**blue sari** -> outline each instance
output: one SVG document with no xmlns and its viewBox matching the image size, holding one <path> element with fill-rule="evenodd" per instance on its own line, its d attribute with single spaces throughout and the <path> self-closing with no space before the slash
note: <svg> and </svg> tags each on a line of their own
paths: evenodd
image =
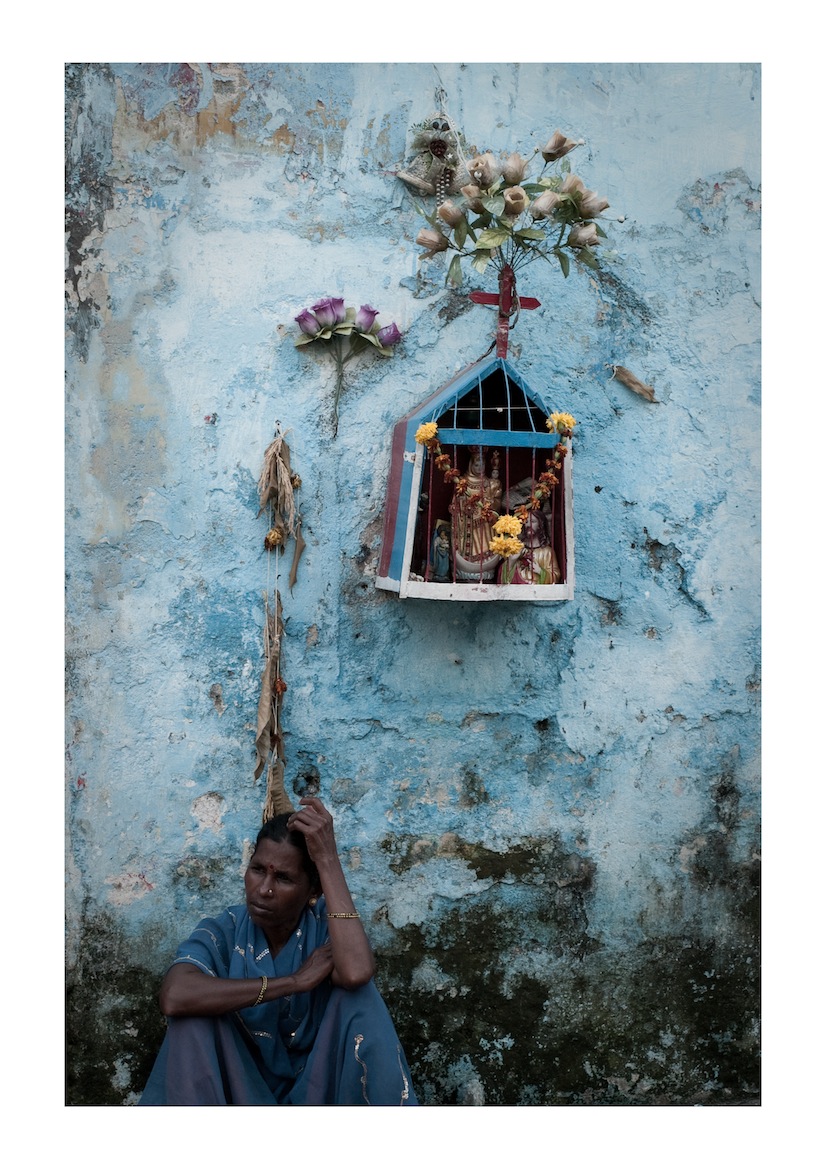
<svg viewBox="0 0 826 1169">
<path fill-rule="evenodd" d="M 142 1106 L 223 1105 L 355 1105 L 408 1106 L 417 1104 L 407 1063 L 386 1006 L 372 981 L 352 992 L 333 986 L 328 978 L 315 989 L 219 1016 L 190 1016 L 169 1018 L 167 1033 L 140 1102 Z M 324 897 L 313 908 L 307 906 L 295 931 L 281 950 L 273 957 L 263 931 L 250 919 L 245 906 L 233 906 L 215 918 L 205 918 L 179 948 L 173 963 L 190 963 L 211 976 L 222 978 L 280 978 L 294 973 L 317 947 L 328 941 Z"/>
</svg>

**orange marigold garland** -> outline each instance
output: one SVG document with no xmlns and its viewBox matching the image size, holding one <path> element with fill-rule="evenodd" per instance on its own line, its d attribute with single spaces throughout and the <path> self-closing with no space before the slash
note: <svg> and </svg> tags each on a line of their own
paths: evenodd
<svg viewBox="0 0 826 1169">
<path fill-rule="evenodd" d="M 547 417 L 546 424 L 549 431 L 558 433 L 560 437 L 551 457 L 545 459 L 545 470 L 541 472 L 526 503 L 514 508 L 513 515 L 523 523 L 529 512 L 540 510 L 559 480 L 557 472 L 561 473 L 564 460 L 568 453 L 567 440 L 572 435 L 576 420 L 572 415 L 565 413 L 552 413 Z M 434 458 L 435 467 L 443 473 L 445 483 L 454 483 L 455 494 L 467 495 L 468 481 L 452 463 L 450 457 L 442 451 L 438 436 L 438 425 L 434 422 L 420 424 L 415 434 L 415 441 L 426 448 Z M 483 503 L 480 513 L 481 518 L 490 521 L 496 519 L 496 515 L 479 492 L 469 497 L 468 503 Z M 506 540 L 517 535 L 509 530 L 505 533 L 497 533 L 497 538 Z"/>
</svg>

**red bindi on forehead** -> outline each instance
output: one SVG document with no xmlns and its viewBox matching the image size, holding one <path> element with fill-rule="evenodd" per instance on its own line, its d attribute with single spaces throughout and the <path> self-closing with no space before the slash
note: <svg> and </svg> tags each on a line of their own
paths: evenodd
<svg viewBox="0 0 826 1169">
<path fill-rule="evenodd" d="M 287 841 L 273 841 L 265 839 L 258 846 L 250 859 L 263 866 L 271 873 L 284 872 L 293 875 L 300 873 L 303 869 L 303 857 L 300 851 Z"/>
</svg>

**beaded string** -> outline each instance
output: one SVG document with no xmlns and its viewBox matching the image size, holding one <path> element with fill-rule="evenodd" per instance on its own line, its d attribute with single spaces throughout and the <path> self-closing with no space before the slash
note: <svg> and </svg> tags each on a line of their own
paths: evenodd
<svg viewBox="0 0 826 1169">
<path fill-rule="evenodd" d="M 456 141 L 456 150 L 461 164 L 467 169 L 467 158 L 462 148 L 460 134 L 456 123 L 448 111 L 447 106 L 447 94 L 438 71 L 434 63 L 433 68 L 438 82 L 434 92 L 434 101 L 438 109 L 443 115 Z M 446 200 L 449 181 L 446 175 L 454 173 L 445 168 L 436 180 L 436 205 L 438 209 Z"/>
</svg>

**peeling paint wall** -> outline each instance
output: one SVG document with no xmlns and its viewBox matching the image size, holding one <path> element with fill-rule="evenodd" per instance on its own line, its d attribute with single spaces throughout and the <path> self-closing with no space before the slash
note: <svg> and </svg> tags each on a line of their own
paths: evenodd
<svg viewBox="0 0 826 1169">
<path fill-rule="evenodd" d="M 543 305 L 519 321 L 510 354 L 530 383 L 575 417 L 576 599 L 555 605 L 406 602 L 374 588 L 392 426 L 398 418 L 489 347 L 493 316 L 445 286 L 441 262 L 417 263 L 419 220 L 390 172 L 408 156 L 409 126 L 432 112 L 434 79 L 430 65 L 108 64 L 67 66 L 67 774 L 70 1104 L 134 1104 L 163 1032 L 155 994 L 173 948 L 203 914 L 238 899 L 243 865 L 259 823 L 264 791 L 252 782 L 265 589 L 275 586 L 255 486 L 276 422 L 289 429 L 307 548 L 291 595 L 282 564 L 287 784 L 292 794 L 318 790 L 335 813 L 341 855 L 380 961 L 379 979 L 408 1051 L 422 1102 L 441 1105 L 748 1104 L 758 1100 L 759 611 L 759 67 L 734 64 L 440 65 L 450 113 L 477 147 L 528 152 L 558 128 L 586 140 L 573 169 L 611 202 L 605 277 L 531 265 L 519 285 Z M 296 312 L 327 294 L 374 305 L 405 332 L 392 360 L 361 358 L 349 368 L 337 438 L 330 429 L 333 363 L 294 346 Z M 622 363 L 657 389 L 651 405 L 611 378 L 609 364 Z"/>
</svg>

